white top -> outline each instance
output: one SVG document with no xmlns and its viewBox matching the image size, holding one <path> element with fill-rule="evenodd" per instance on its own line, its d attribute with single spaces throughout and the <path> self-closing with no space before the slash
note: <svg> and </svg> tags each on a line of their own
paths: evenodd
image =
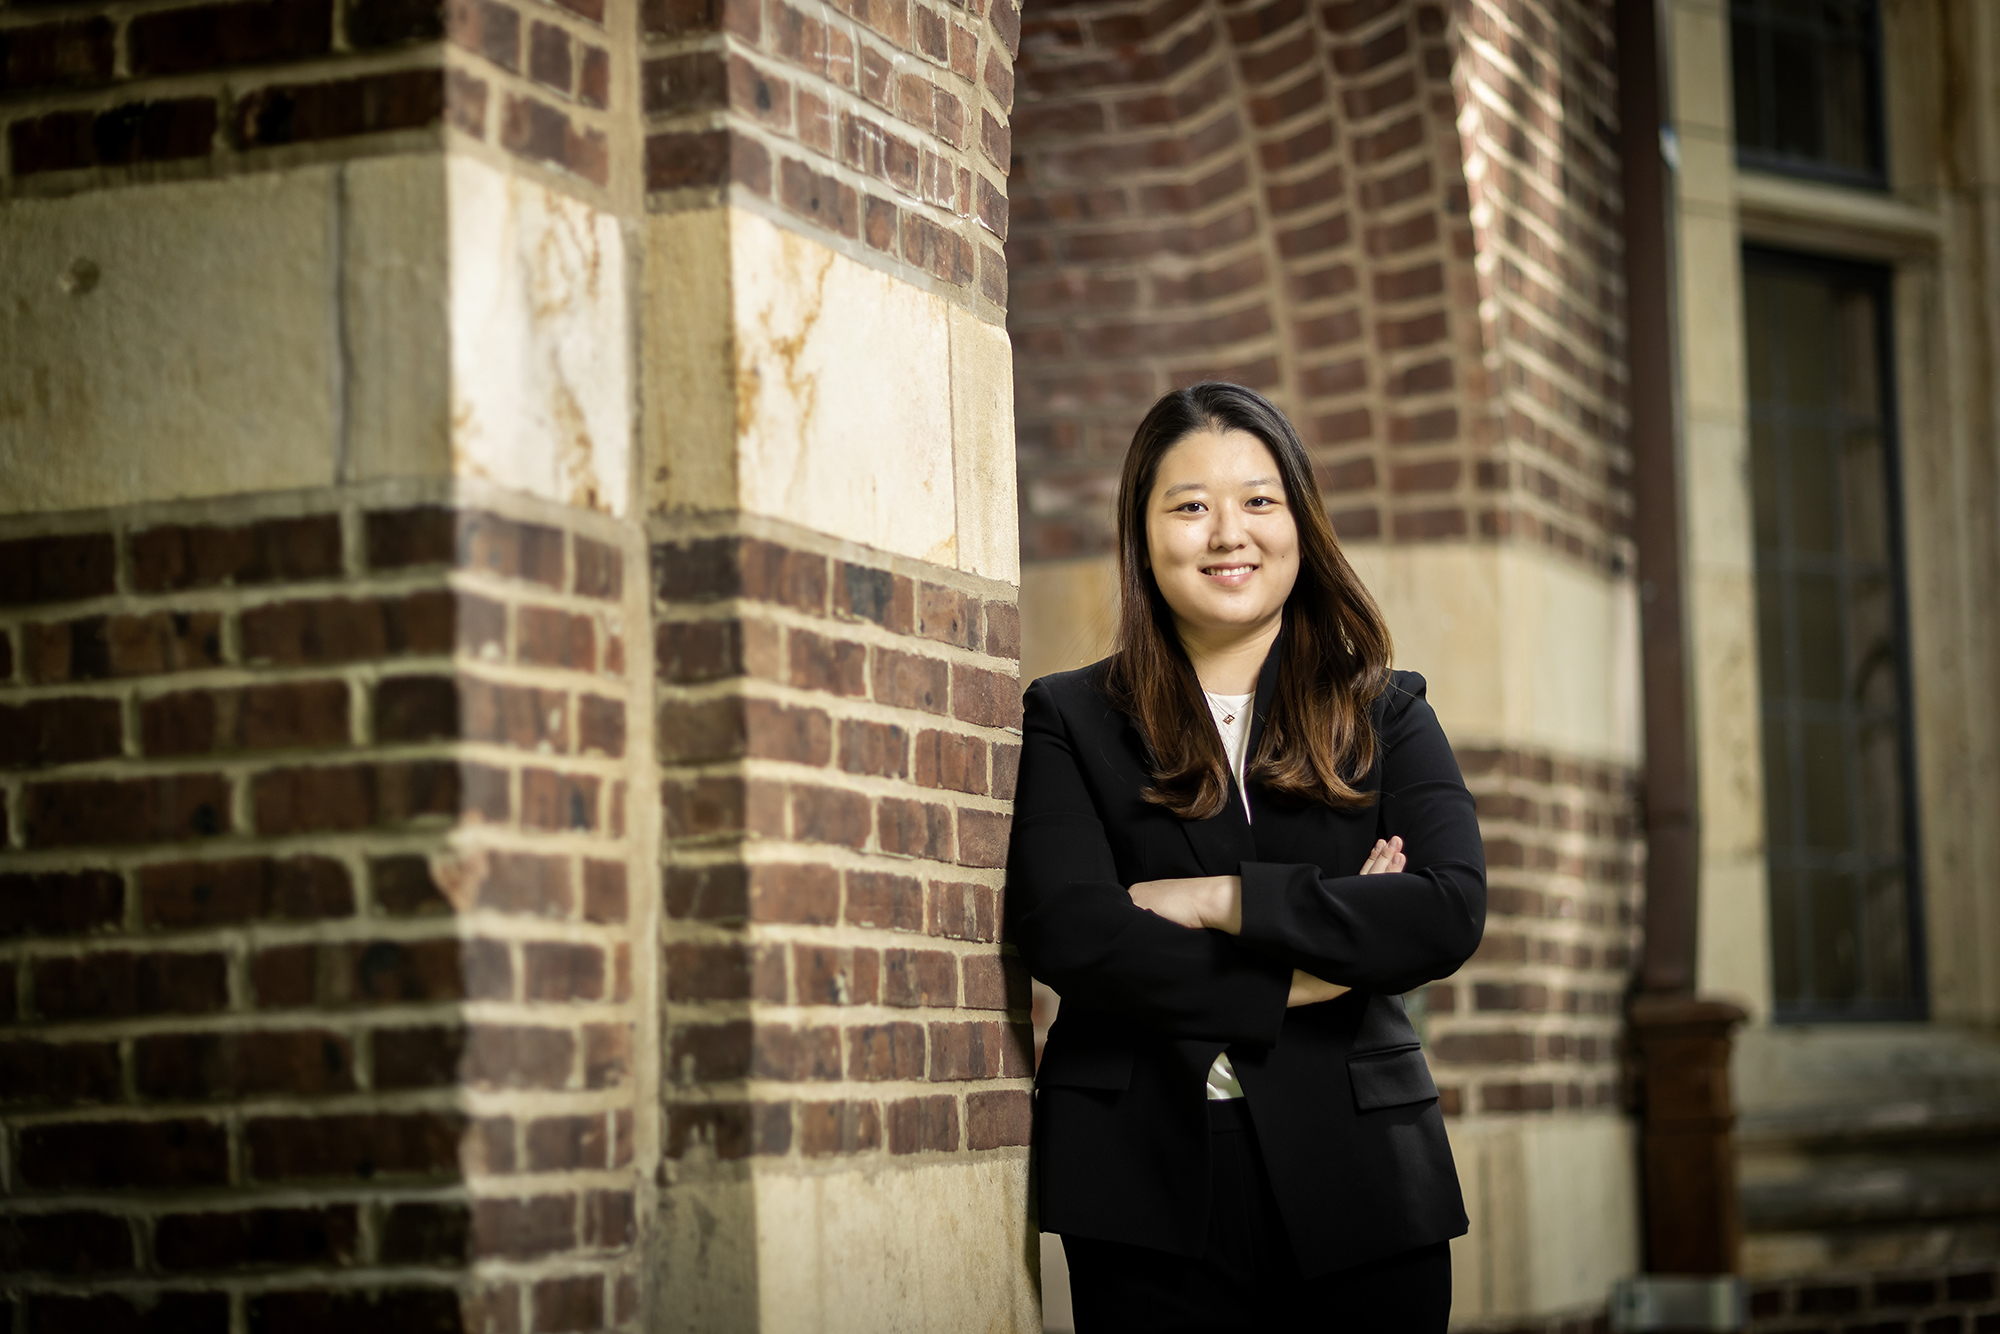
<svg viewBox="0 0 2000 1334">
<path fill-rule="evenodd" d="M 1244 779 L 1254 694 L 1226 696 L 1205 692 L 1244 807 L 1246 820 L 1251 819 Z M 1206 1097 L 1211 1100 L 1240 1099 L 1245 1095 L 1225 1051 L 1217 1056 L 1206 1077 Z"/>
</svg>

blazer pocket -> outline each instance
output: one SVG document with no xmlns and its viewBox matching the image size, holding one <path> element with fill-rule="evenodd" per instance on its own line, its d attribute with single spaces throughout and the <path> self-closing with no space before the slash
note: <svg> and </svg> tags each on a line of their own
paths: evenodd
<svg viewBox="0 0 2000 1334">
<path fill-rule="evenodd" d="M 1061 1043 L 1053 1033 L 1043 1054 L 1036 1076 L 1036 1087 L 1054 1086 L 1123 1091 L 1129 1087 L 1134 1056 L 1130 1050 L 1083 1042 Z"/>
<path fill-rule="evenodd" d="M 1348 1064 L 1357 1111 L 1365 1112 L 1396 1106 L 1435 1100 L 1438 1094 L 1420 1046 L 1393 1050 L 1362 1053 L 1350 1057 Z"/>
</svg>

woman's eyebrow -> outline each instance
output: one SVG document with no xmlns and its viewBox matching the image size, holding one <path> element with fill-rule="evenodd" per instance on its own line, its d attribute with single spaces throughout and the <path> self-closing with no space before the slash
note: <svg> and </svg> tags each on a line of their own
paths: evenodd
<svg viewBox="0 0 2000 1334">
<path fill-rule="evenodd" d="M 1207 483 L 1191 481 L 1169 486 L 1162 493 L 1163 498 L 1172 496 L 1181 492 L 1207 489 Z M 1273 486 L 1279 484 L 1279 479 L 1275 477 L 1256 477 L 1241 482 L 1237 485 L 1243 489 L 1250 489 Z"/>
</svg>

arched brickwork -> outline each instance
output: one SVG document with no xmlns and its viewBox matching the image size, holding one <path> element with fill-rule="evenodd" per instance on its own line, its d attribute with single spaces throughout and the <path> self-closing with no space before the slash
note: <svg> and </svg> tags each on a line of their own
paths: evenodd
<svg viewBox="0 0 2000 1334">
<path fill-rule="evenodd" d="M 1158 0 L 1152 3 L 1044 4 L 1025 14 L 1013 126 L 1010 261 L 1024 559 L 1050 559 L 1105 551 L 1115 470 L 1139 413 L 1166 388 L 1217 375 L 1263 389 L 1293 414 L 1317 460 L 1330 511 L 1347 541 L 1532 538 L 1614 571 L 1626 566 L 1617 174 L 1608 2 L 1428 4 L 1401 0 Z"/>
</svg>

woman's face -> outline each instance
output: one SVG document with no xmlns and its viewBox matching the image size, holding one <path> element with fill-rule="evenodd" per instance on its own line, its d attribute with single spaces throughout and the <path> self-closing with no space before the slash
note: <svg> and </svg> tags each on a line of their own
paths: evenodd
<svg viewBox="0 0 2000 1334">
<path fill-rule="evenodd" d="M 1273 454 L 1259 439 L 1243 431 L 1202 431 L 1186 437 L 1165 452 L 1145 512 L 1148 561 L 1162 593 L 1182 631 L 1212 641 L 1264 629 L 1279 615 L 1300 570 L 1297 529 Z"/>
</svg>

